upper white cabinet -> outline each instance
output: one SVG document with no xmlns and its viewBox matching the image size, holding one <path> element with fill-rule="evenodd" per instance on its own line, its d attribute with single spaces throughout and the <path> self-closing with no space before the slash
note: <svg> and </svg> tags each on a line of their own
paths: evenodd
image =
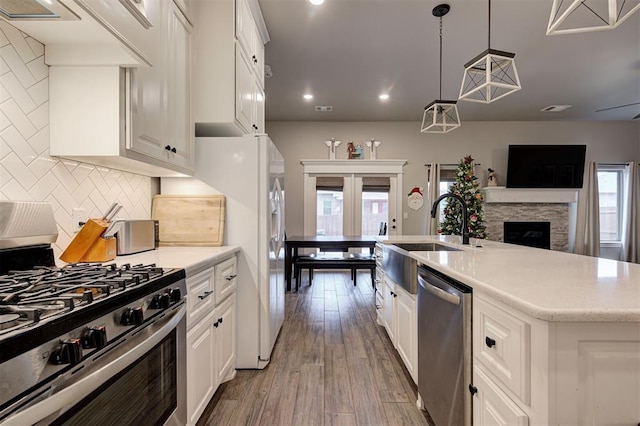
<svg viewBox="0 0 640 426">
<path fill-rule="evenodd" d="M 146 50 L 152 66 L 125 68 L 114 66 L 51 66 L 49 75 L 50 91 L 50 154 L 150 176 L 170 176 L 193 174 L 194 131 L 191 109 L 191 25 L 174 2 L 147 1 L 147 17 L 154 25 L 148 29 L 155 42 Z"/>
<path fill-rule="evenodd" d="M 196 136 L 236 136 L 253 133 L 264 133 L 264 44 L 269 40 L 259 7 L 256 1 L 246 0 L 233 0 L 205 1 L 201 0 L 194 3 L 195 24 L 193 58 L 194 116 Z"/>
<path fill-rule="evenodd" d="M 51 6 L 64 11 L 63 18 L 49 21 L 45 19 L 27 20 L 10 20 L 11 24 L 33 37 L 45 45 L 45 62 L 49 65 L 109 65 L 132 66 L 149 66 L 153 64 L 149 50 L 154 45 L 153 28 L 159 24 L 153 18 L 157 10 L 166 0 L 147 0 L 143 2 L 136 0 L 58 0 L 59 4 Z M 50 2 L 41 2 L 44 7 L 49 7 Z"/>
</svg>

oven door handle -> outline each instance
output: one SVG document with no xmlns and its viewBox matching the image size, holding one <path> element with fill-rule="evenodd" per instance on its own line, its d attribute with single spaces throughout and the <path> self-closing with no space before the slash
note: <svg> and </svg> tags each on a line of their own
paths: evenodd
<svg viewBox="0 0 640 426">
<path fill-rule="evenodd" d="M 183 305 L 159 330 L 126 353 L 92 373 L 69 386 L 53 394 L 41 401 L 9 417 L 2 425 L 7 426 L 17 426 L 32 425 L 63 409 L 76 403 L 99 387 L 145 354 L 166 338 L 185 316 L 187 306 Z"/>
</svg>

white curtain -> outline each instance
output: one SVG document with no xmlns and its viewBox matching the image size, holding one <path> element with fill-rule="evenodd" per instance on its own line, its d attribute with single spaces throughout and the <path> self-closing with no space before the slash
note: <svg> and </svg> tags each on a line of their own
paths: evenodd
<svg viewBox="0 0 640 426">
<path fill-rule="evenodd" d="M 634 161 L 626 165 L 624 172 L 623 200 L 622 229 L 622 233 L 621 237 L 622 243 L 621 260 L 629 262 L 640 263 L 640 175 L 638 170 L 638 166 Z"/>
<path fill-rule="evenodd" d="M 436 214 L 436 218 L 431 218 L 430 212 L 433 203 L 439 195 L 440 177 L 440 163 L 430 163 L 428 170 L 427 197 L 426 203 L 427 223 L 426 231 L 428 235 L 436 235 L 438 228 L 438 214 Z"/>
<path fill-rule="evenodd" d="M 600 252 L 599 202 L 598 189 L 597 166 L 596 162 L 588 162 L 586 166 L 583 188 L 579 191 L 577 211 L 576 233 L 574 253 L 598 257 Z"/>
</svg>

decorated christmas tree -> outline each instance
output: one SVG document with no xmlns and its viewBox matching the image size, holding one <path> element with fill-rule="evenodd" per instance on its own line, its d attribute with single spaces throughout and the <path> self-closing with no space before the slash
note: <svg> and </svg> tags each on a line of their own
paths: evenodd
<svg viewBox="0 0 640 426">
<path fill-rule="evenodd" d="M 456 173 L 455 181 L 450 188 L 449 192 L 458 195 L 464 199 L 467 207 L 469 234 L 470 237 L 483 239 L 487 237 L 482 202 L 483 199 L 478 180 L 474 172 L 473 158 L 469 155 L 460 160 Z M 451 198 L 446 200 L 447 204 L 443 210 L 444 215 L 444 219 L 440 225 L 439 232 L 444 235 L 461 235 L 462 213 L 462 208 L 457 200 Z"/>
</svg>

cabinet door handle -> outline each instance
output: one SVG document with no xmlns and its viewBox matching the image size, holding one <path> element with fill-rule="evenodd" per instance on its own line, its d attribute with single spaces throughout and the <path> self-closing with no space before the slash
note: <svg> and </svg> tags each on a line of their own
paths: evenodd
<svg viewBox="0 0 640 426">
<path fill-rule="evenodd" d="M 171 146 L 169 145 L 167 145 L 163 148 L 166 148 L 164 149 L 169 151 L 171 150 Z"/>
<path fill-rule="evenodd" d="M 215 322 L 214 322 L 213 326 L 216 328 L 218 328 L 219 324 L 219 322 L 217 321 Z"/>
<path fill-rule="evenodd" d="M 223 318 L 222 317 L 218 319 L 218 323 L 221 324 L 223 323 Z"/>
<path fill-rule="evenodd" d="M 234 274 L 230 275 L 226 277 L 225 276 L 225 280 L 230 281 L 237 277 L 237 274 Z"/>
<path fill-rule="evenodd" d="M 213 292 L 214 291 L 205 291 L 203 295 L 199 295 L 198 297 L 201 301 L 202 300 L 210 296 Z"/>
<path fill-rule="evenodd" d="M 176 153 L 177 151 L 178 150 L 174 147 L 172 147 L 171 150 L 171 152 Z"/>
<path fill-rule="evenodd" d="M 470 383 L 468 389 L 472 396 L 476 394 L 478 391 L 477 387 L 471 384 Z"/>
<path fill-rule="evenodd" d="M 486 346 L 490 348 L 496 345 L 496 341 L 493 339 L 487 336 L 485 339 L 485 342 Z"/>
</svg>

